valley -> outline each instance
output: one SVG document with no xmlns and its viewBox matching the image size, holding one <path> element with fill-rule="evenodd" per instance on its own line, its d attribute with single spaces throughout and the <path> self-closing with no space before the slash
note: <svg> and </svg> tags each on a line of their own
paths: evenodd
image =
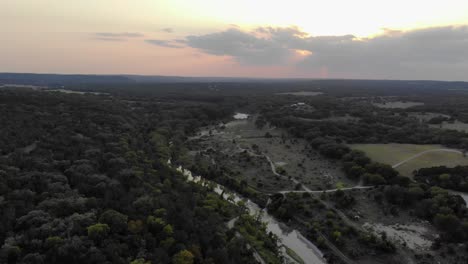
<svg viewBox="0 0 468 264">
<path fill-rule="evenodd" d="M 218 93 L 211 91 L 212 85 L 192 84 L 147 87 L 131 86 L 116 90 L 91 87 L 75 92 L 47 92 L 25 88 L 3 88 L 1 105 L 4 126 L 0 160 L 2 180 L 3 231 L 1 256 L 5 259 L 33 258 L 56 259 L 72 262 L 69 253 L 42 253 L 50 246 L 47 241 L 60 240 L 56 247 L 63 251 L 77 241 L 100 248 L 95 258 L 115 258 L 118 262 L 148 260 L 169 263 L 183 254 L 197 263 L 347 263 L 462 263 L 466 258 L 467 221 L 468 163 L 464 154 L 468 148 L 468 135 L 461 131 L 431 127 L 433 122 L 452 117 L 451 111 L 433 105 L 430 96 L 420 98 L 421 103 L 403 107 L 380 107 L 375 105 L 375 96 L 356 88 L 346 100 L 338 96 L 337 88 L 305 89 L 302 82 L 291 87 L 273 87 L 257 84 L 257 88 L 234 88 L 229 84 L 217 84 Z M 106 251 L 104 240 L 116 247 L 135 241 L 146 241 L 129 248 L 128 255 Z M 414 101 L 405 89 L 397 96 L 385 96 L 385 104 Z M 64 229 L 47 226 L 49 220 L 67 227 L 77 217 L 82 220 L 81 229 Z M 12 229 L 20 237 L 32 236 L 42 240 L 39 251 L 31 242 L 12 238 Z M 22 205 L 14 202 L 17 193 L 38 197 Z M 35 219 L 35 214 L 43 215 L 48 222 L 29 222 L 16 229 L 28 219 Z M 87 259 L 87 248 L 83 247 L 78 259 Z M 440 91 L 448 100 L 457 95 Z M 144 247 L 148 254 L 136 255 Z M 45 103 L 37 104 L 35 98 L 40 98 Z M 36 231 L 45 230 L 46 238 Z M 9 107 L 16 102 L 22 102 L 16 107 Z M 14 133 L 24 127 L 23 134 Z"/>
</svg>

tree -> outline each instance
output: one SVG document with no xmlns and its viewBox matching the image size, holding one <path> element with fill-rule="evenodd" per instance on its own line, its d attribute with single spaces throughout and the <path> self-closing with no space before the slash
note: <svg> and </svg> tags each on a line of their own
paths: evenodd
<svg viewBox="0 0 468 264">
<path fill-rule="evenodd" d="M 342 235 L 342 233 L 340 231 L 336 230 L 332 233 L 332 236 L 335 242 L 339 242 Z"/>
<path fill-rule="evenodd" d="M 132 233 L 136 234 L 139 233 L 143 230 L 144 226 L 144 224 L 142 220 L 130 220 L 128 223 L 128 230 Z"/>
<path fill-rule="evenodd" d="M 110 209 L 101 214 L 101 215 L 98 222 L 106 224 L 110 227 L 112 232 L 114 232 L 118 233 L 123 232 L 127 230 L 127 223 L 128 217 L 125 215 L 120 213 L 120 212 Z"/>
<path fill-rule="evenodd" d="M 55 236 L 51 236 L 52 237 L 48 237 L 46 240 L 45 246 L 48 248 L 52 248 L 59 245 L 63 244 L 63 239 L 61 237 Z"/>
<path fill-rule="evenodd" d="M 384 177 L 383 178 L 380 174 L 366 173 L 363 175 L 363 179 L 366 184 L 373 185 L 382 185 L 386 183 L 386 181 Z"/>
<path fill-rule="evenodd" d="M 458 227 L 460 226 L 460 222 L 458 218 L 455 215 L 451 214 L 437 214 L 434 218 L 434 224 L 443 231 L 448 233 L 452 233 L 457 231 Z"/>
<path fill-rule="evenodd" d="M 367 165 L 366 165 L 365 169 L 369 172 L 379 174 L 384 177 L 385 180 L 389 180 L 397 176 L 398 174 L 398 172 L 389 165 L 380 163 L 371 163 Z"/>
<path fill-rule="evenodd" d="M 106 224 L 97 223 L 97 224 L 92 225 L 87 228 L 88 236 L 89 237 L 94 240 L 98 240 L 99 241 L 105 238 L 108 234 L 110 230 L 109 226 Z"/>
<path fill-rule="evenodd" d="M 337 159 L 341 159 L 344 155 L 350 151 L 349 147 L 345 145 L 341 144 L 333 143 L 327 143 L 319 146 L 318 150 L 319 148 L 320 153 L 327 157 Z"/>
<path fill-rule="evenodd" d="M 438 178 L 441 187 L 445 188 L 449 187 L 450 183 L 451 175 L 447 173 L 442 173 L 444 174 L 440 174 Z"/>
<path fill-rule="evenodd" d="M 421 199 L 424 195 L 424 190 L 419 186 L 411 186 L 408 190 L 408 194 L 409 202 L 417 201 L 417 200 Z"/>
<path fill-rule="evenodd" d="M 166 223 L 162 218 L 158 218 L 153 216 L 148 216 L 146 222 L 149 228 L 149 230 L 155 234 L 159 233 L 166 225 Z"/>
<path fill-rule="evenodd" d="M 364 168 L 358 165 L 354 165 L 356 166 L 352 166 L 349 170 L 348 175 L 349 176 L 352 178 L 356 179 L 358 178 L 366 172 Z"/>
<path fill-rule="evenodd" d="M 172 236 L 173 232 L 173 227 L 169 224 L 168 224 L 163 228 L 163 232 L 167 235 L 165 236 Z"/>
<path fill-rule="evenodd" d="M 193 264 L 194 262 L 194 257 L 192 253 L 190 251 L 186 250 L 183 250 L 178 253 L 174 255 L 172 260 L 173 264 Z"/>
<path fill-rule="evenodd" d="M 21 254 L 21 249 L 17 246 L 4 245 L 1 249 L 2 256 L 0 259 L 1 261 L 2 259 L 6 260 L 5 263 L 16 263 Z"/>
<path fill-rule="evenodd" d="M 384 190 L 384 194 L 388 202 L 395 204 L 403 205 L 407 200 L 406 201 L 407 192 L 406 188 L 405 188 L 395 185 L 391 186 L 386 186 Z"/>
</svg>

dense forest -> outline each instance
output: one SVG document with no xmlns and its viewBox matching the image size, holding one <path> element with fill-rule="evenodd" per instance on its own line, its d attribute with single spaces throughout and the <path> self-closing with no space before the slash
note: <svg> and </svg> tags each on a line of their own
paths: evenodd
<svg viewBox="0 0 468 264">
<path fill-rule="evenodd" d="M 0 140 L 0 233 L 1 249 L 0 262 L 7 263 L 248 263 L 255 262 L 245 241 L 226 228 L 224 222 L 239 214 L 241 209 L 225 201 L 205 188 L 189 183 L 166 162 L 171 157 L 176 164 L 178 158 L 184 155 L 183 144 L 184 138 L 199 126 L 224 117 L 232 112 L 230 107 L 209 102 L 185 103 L 137 98 L 117 98 L 105 96 L 71 95 L 60 93 L 30 91 L 26 89 L 0 90 Z"/>
</svg>

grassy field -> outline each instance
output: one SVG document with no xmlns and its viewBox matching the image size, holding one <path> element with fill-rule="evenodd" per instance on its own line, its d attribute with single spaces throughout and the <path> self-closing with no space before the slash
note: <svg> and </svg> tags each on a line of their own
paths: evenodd
<svg viewBox="0 0 468 264">
<path fill-rule="evenodd" d="M 444 148 L 443 146 L 437 145 L 425 145 L 403 144 L 351 144 L 351 148 L 363 151 L 374 161 L 392 165 L 392 166 L 424 151 Z M 468 165 L 468 158 L 458 153 L 446 152 L 439 151 L 441 152 L 429 152 L 424 154 L 401 165 L 396 168 L 402 175 L 408 176 L 412 176 L 412 171 L 422 168 L 445 165 L 445 166 L 452 167 L 459 165 Z"/>
<path fill-rule="evenodd" d="M 390 109 L 395 108 L 399 108 L 403 109 L 410 108 L 410 107 L 424 105 L 424 103 L 416 102 L 410 102 L 396 101 L 392 101 L 394 102 L 377 103 L 373 103 L 373 105 L 378 107 L 381 108 L 388 108 Z"/>
<path fill-rule="evenodd" d="M 279 93 L 276 94 L 280 95 L 288 95 L 305 96 L 315 96 L 324 94 L 321 92 L 301 91 L 299 92 L 291 92 Z"/>
</svg>

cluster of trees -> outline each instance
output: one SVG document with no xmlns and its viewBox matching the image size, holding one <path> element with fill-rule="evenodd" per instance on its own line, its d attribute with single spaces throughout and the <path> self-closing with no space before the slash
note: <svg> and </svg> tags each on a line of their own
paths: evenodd
<svg viewBox="0 0 468 264">
<path fill-rule="evenodd" d="M 468 166 L 457 166 L 453 168 L 449 168 L 445 166 L 437 166 L 439 167 L 423 168 L 415 172 L 414 177 L 418 182 L 426 183 L 433 186 L 437 186 L 448 189 L 456 190 L 464 192 L 468 192 Z"/>
<path fill-rule="evenodd" d="M 365 154 L 364 152 L 356 150 L 352 150 L 346 154 L 342 157 L 343 165 L 343 169 L 346 173 L 348 177 L 355 179 L 361 178 L 365 184 L 372 185 L 377 185 L 396 184 L 406 186 L 410 183 L 410 179 L 406 177 L 402 176 L 394 169 L 390 165 L 371 161 Z"/>
<path fill-rule="evenodd" d="M 434 118 L 434 123 L 439 124 L 439 122 L 447 121 L 450 122 L 456 120 L 466 123 L 468 123 L 468 107 L 467 105 L 468 99 L 465 92 L 461 90 L 454 90 L 452 91 L 448 91 L 442 94 L 436 96 L 432 95 L 426 95 L 409 97 L 408 100 L 414 100 L 418 97 L 418 101 L 424 102 L 424 105 L 414 107 L 411 111 L 425 112 L 434 113 L 438 113 L 450 116 L 448 118 L 444 118 L 442 115 Z"/>
<path fill-rule="evenodd" d="M 316 138 L 306 137 L 311 146 L 317 149 L 320 153 L 326 157 L 334 159 L 338 159 L 343 161 L 343 169 L 349 178 L 357 180 L 362 179 L 365 184 L 372 185 L 398 184 L 402 185 L 406 185 L 411 181 L 406 177 L 400 176 L 398 172 L 389 165 L 371 161 L 365 154 L 364 152 L 356 150 L 352 150 L 346 145 L 342 143 L 337 143 L 333 138 L 324 138 L 320 137 Z"/>
<path fill-rule="evenodd" d="M 468 242 L 468 212 L 465 201 L 459 195 L 451 195 L 445 190 L 438 187 L 432 187 L 425 184 L 415 183 L 410 183 L 407 187 L 396 185 L 381 187 L 374 196 L 375 200 L 380 203 L 384 200 L 389 203 L 405 209 L 411 209 L 415 215 L 423 219 L 431 221 L 442 233 L 441 240 L 451 242 Z M 394 213 L 398 213 L 396 210 Z"/>
<path fill-rule="evenodd" d="M 438 144 L 465 149 L 468 149 L 468 133 L 452 130 L 444 130 L 428 127 L 427 125 L 418 123 L 413 118 L 405 118 L 399 115 L 380 115 L 361 117 L 360 122 L 339 122 L 327 120 L 307 121 L 291 116 L 280 115 L 271 116 L 270 121 L 273 125 L 286 128 L 293 136 L 308 138 L 333 138 L 336 142 L 357 143 L 397 143 L 420 144 Z"/>
<path fill-rule="evenodd" d="M 459 120 L 463 119 L 468 100 L 466 96 L 453 95 L 448 92 L 439 94 L 435 97 L 431 94 L 422 94 L 418 101 L 422 101 L 426 105 L 405 109 L 384 109 L 373 106 L 369 101 L 371 97 L 359 98 L 347 100 L 328 96 L 321 96 L 301 99 L 313 108 L 306 111 L 301 111 L 289 106 L 299 99 L 275 97 L 270 98 L 260 107 L 263 118 L 275 126 L 286 128 L 294 136 L 313 139 L 318 138 L 333 138 L 336 142 L 357 143 L 401 143 L 424 144 L 439 144 L 462 149 L 468 149 L 468 134 L 460 131 L 432 128 L 407 114 L 411 112 L 435 112 L 448 115 Z M 441 122 L 446 119 L 441 116 L 430 122 Z M 397 100 L 411 100 L 413 97 L 402 97 L 402 99 L 391 98 Z"/>
<path fill-rule="evenodd" d="M 205 188 L 188 182 L 166 162 L 170 156 L 175 164 L 185 156 L 184 142 L 188 134 L 194 132 L 194 126 L 214 122 L 213 118 L 229 115 L 228 111 L 224 112 L 214 111 L 215 105 L 204 102 L 197 107 L 194 102 L 174 104 L 173 100 L 156 102 L 153 98 L 139 98 L 71 95 L 65 94 L 17 90 L 2 90 L 0 96 L 1 139 L 0 170 L 0 263 L 172 263 L 179 264 L 202 263 L 256 263 L 246 241 L 226 229 L 225 222 L 239 213 L 239 208 L 225 201 Z"/>
<path fill-rule="evenodd" d="M 234 170 L 228 166 L 221 164 L 212 164 L 210 158 L 208 162 L 202 153 L 195 155 L 194 162 L 190 165 L 190 170 L 197 175 L 203 175 L 207 179 L 214 181 L 226 187 L 235 192 L 247 197 L 260 205 L 265 205 L 268 200 L 268 195 L 261 192 L 258 185 L 261 184 L 260 179 L 255 186 L 251 184 L 246 180 L 238 177 L 240 172 Z M 241 158 L 253 163 L 255 161 L 245 152 L 241 154 Z M 223 158 L 227 158 L 227 156 Z"/>
</svg>

